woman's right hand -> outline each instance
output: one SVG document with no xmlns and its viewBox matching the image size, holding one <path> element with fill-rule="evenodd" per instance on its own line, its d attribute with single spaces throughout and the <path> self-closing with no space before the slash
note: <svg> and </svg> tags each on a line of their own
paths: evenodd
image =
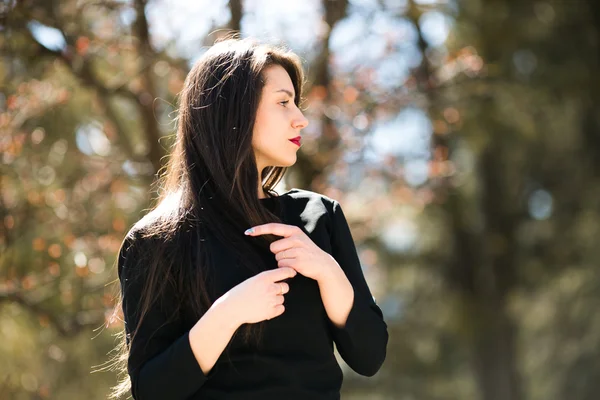
<svg viewBox="0 0 600 400">
<path fill-rule="evenodd" d="M 289 287 L 288 283 L 280 281 L 296 276 L 297 272 L 291 267 L 281 267 L 276 269 L 264 271 L 242 282 L 231 289 L 214 302 L 216 306 L 219 303 L 229 310 L 233 319 L 240 325 L 244 323 L 256 323 L 265 320 L 269 320 L 282 314 L 285 309 L 284 304 L 284 294 L 289 291 Z"/>
</svg>

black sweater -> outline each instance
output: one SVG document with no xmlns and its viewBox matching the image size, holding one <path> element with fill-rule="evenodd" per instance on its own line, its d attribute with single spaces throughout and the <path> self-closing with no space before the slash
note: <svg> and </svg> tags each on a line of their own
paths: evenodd
<svg viewBox="0 0 600 400">
<path fill-rule="evenodd" d="M 168 322 L 169 310 L 157 305 L 147 314 L 129 351 L 128 366 L 133 398 L 137 400 L 167 399 L 172 400 L 197 399 L 289 399 L 339 399 L 343 375 L 334 354 L 333 342 L 344 361 L 359 374 L 370 377 L 379 370 L 385 358 L 388 339 L 387 324 L 366 283 L 350 230 L 342 209 L 337 201 L 311 191 L 293 189 L 277 197 L 261 199 L 261 203 L 271 210 L 278 210 L 283 223 L 301 227 L 318 246 L 336 259 L 354 288 L 354 302 L 344 328 L 338 328 L 329 319 L 321 299 L 317 282 L 298 274 L 288 281 L 290 289 L 285 296 L 285 310 L 283 314 L 266 322 L 262 344 L 259 351 L 247 349 L 236 334 L 208 374 L 203 373 L 191 349 L 188 336 L 190 328 L 198 321 L 188 318 Z M 118 272 L 122 291 L 125 328 L 128 335 L 137 325 L 136 312 L 139 308 L 141 281 L 133 278 L 126 254 L 127 246 L 122 246 L 118 260 Z M 215 285 L 220 285 L 218 292 L 224 293 L 244 278 L 235 277 L 241 272 L 233 267 L 225 247 L 219 247 L 214 264 L 219 266 Z M 265 263 L 265 269 L 277 269 L 277 262 L 273 253 L 266 251 L 261 256 Z"/>
</svg>

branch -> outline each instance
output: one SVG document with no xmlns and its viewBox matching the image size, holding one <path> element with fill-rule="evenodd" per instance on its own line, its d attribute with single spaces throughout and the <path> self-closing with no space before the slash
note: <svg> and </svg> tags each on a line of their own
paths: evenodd
<svg viewBox="0 0 600 400">
<path fill-rule="evenodd" d="M 15 303 L 19 304 L 22 308 L 39 317 L 43 317 L 47 318 L 49 322 L 60 335 L 66 338 L 75 336 L 80 332 L 87 328 L 95 328 L 104 323 L 104 313 L 99 313 L 102 315 L 102 319 L 98 319 L 98 321 L 81 323 L 77 319 L 77 317 L 71 317 L 65 322 L 61 321 L 56 315 L 40 306 L 39 304 L 28 299 L 22 295 L 21 291 L 15 290 L 9 290 L 7 291 L 0 291 L 0 304 L 7 302 Z"/>
<path fill-rule="evenodd" d="M 322 176 L 327 166 L 334 164 L 335 160 L 340 157 L 339 147 L 340 139 L 335 122 L 324 114 L 321 117 L 321 128 L 322 132 L 317 145 L 319 157 L 305 155 L 305 153 L 299 152 L 297 162 L 299 174 L 299 186 L 303 187 L 312 188 L 318 191 L 323 189 L 315 187 Z M 329 28 L 328 32 L 323 38 L 321 44 L 321 49 L 309 71 L 314 71 L 314 76 L 311 77 L 312 85 L 304 88 L 309 91 L 312 86 L 322 86 L 327 88 L 326 97 L 324 100 L 324 109 L 331 102 L 330 91 L 330 78 L 329 61 L 330 55 L 329 40 L 331 32 L 336 23 L 345 17 L 347 12 L 348 0 L 323 0 L 323 8 L 325 12 L 323 17 Z"/>
<path fill-rule="evenodd" d="M 90 60 L 84 57 L 81 58 L 82 62 L 80 68 L 76 67 L 74 56 L 70 50 L 62 51 L 48 49 L 37 41 L 31 34 L 30 36 L 38 45 L 38 54 L 44 56 L 52 56 L 62 61 L 71 71 L 76 78 L 77 78 L 86 86 L 94 88 L 97 92 L 105 96 L 120 95 L 136 102 L 139 102 L 137 94 L 124 88 L 124 85 L 117 85 L 114 87 L 108 87 L 98 79 L 92 71 Z M 68 45 L 67 50 L 73 46 Z"/>
<path fill-rule="evenodd" d="M 229 22 L 229 28 L 240 33 L 241 29 L 241 21 L 243 13 L 243 8 L 241 0 L 230 0 L 228 3 L 229 9 L 231 14 L 231 18 Z"/>
<path fill-rule="evenodd" d="M 154 90 L 141 90 L 137 92 L 129 90 L 126 86 L 130 78 L 116 85 L 111 86 L 99 79 L 93 70 L 93 61 L 91 57 L 80 56 L 74 52 L 75 44 L 77 35 L 67 35 L 56 17 L 52 18 L 46 18 L 42 15 L 37 15 L 35 19 L 25 7 L 21 6 L 19 10 L 24 21 L 36 19 L 45 25 L 58 31 L 65 39 L 67 45 L 65 49 L 52 50 L 39 43 L 29 29 L 24 29 L 25 33 L 33 43 L 37 44 L 37 51 L 36 55 L 50 57 L 61 61 L 84 86 L 92 88 L 97 94 L 106 111 L 106 116 L 117 130 L 118 137 L 122 139 L 123 149 L 131 160 L 140 160 L 140 156 L 135 153 L 122 124 L 110 104 L 110 98 L 114 96 L 121 96 L 132 101 L 139 109 L 144 125 L 144 131 L 148 137 L 150 152 L 145 159 L 150 159 L 156 171 L 163 155 L 163 151 L 158 142 L 160 135 L 156 122 L 152 101 L 147 102 L 148 94 L 152 95 L 152 100 L 156 98 Z M 142 50 L 142 62 L 134 76 L 141 75 L 145 81 L 151 80 L 149 69 L 154 63 L 153 59 L 147 56 L 147 52 Z M 137 25 L 141 21 L 145 26 L 137 31 L 140 36 L 140 41 L 145 48 L 149 49 L 149 35 L 144 11 L 142 8 L 141 17 L 138 9 Z"/>
<path fill-rule="evenodd" d="M 149 28 L 145 12 L 146 0 L 134 0 L 134 6 L 137 17 L 133 25 L 133 28 L 139 40 L 139 51 L 142 64 L 141 74 L 144 97 L 151 100 L 137 103 L 142 119 L 143 127 L 143 131 L 147 138 L 149 147 L 149 151 L 148 156 L 154 167 L 155 172 L 160 171 L 163 164 L 165 151 L 161 146 L 159 141 L 161 136 L 156 119 L 154 101 L 157 97 L 152 74 L 149 66 L 153 65 L 156 58 L 156 51 L 151 47 Z"/>
</svg>

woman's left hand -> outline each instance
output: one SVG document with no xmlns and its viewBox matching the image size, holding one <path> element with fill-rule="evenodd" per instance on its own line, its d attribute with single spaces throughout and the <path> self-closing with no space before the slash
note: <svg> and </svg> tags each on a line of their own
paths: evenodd
<svg viewBox="0 0 600 400">
<path fill-rule="evenodd" d="M 284 237 L 271 243 L 270 249 L 275 255 L 279 267 L 291 267 L 299 273 L 320 282 L 331 268 L 339 266 L 336 260 L 329 254 L 320 248 L 297 226 L 278 223 L 269 223 L 253 227 L 247 231 L 249 236 L 256 236 L 264 234 L 271 234 Z"/>
</svg>

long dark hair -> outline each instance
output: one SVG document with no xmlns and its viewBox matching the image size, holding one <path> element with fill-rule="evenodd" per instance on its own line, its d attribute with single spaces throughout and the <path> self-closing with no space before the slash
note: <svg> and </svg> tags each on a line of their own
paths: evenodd
<svg viewBox="0 0 600 400">
<path fill-rule="evenodd" d="M 226 245 L 240 265 L 259 273 L 261 263 L 256 249 L 268 249 L 269 244 L 280 237 L 269 235 L 247 237 L 243 233 L 248 227 L 271 222 L 281 222 L 279 217 L 260 204 L 258 193 L 259 174 L 252 146 L 252 134 L 262 90 L 265 84 L 264 70 L 271 65 L 279 65 L 288 72 L 296 92 L 295 103 L 300 106 L 304 75 L 299 57 L 284 47 L 264 44 L 252 39 L 227 38 L 214 44 L 194 65 L 188 74 L 179 97 L 176 138 L 168 163 L 156 184 L 159 194 L 156 204 L 129 232 L 120 250 L 135 249 L 131 254 L 139 265 L 143 265 L 144 283 L 138 327 L 146 314 L 167 287 L 177 294 L 175 316 L 185 306 L 199 319 L 215 300 L 204 266 L 211 264 L 210 243 L 216 240 Z M 130 381 L 127 372 L 127 359 L 129 347 L 124 330 L 118 334 L 119 342 L 113 368 L 125 378 L 111 390 L 110 398 L 118 398 L 130 389 Z M 288 168 L 270 165 L 263 170 L 260 179 L 264 191 L 270 197 L 278 195 L 273 189 L 283 177 Z M 259 345 L 262 334 L 263 323 L 242 325 L 240 332 L 246 343 Z M 120 295 L 116 310 L 123 306 Z M 137 329 L 129 337 L 134 340 Z"/>
</svg>

